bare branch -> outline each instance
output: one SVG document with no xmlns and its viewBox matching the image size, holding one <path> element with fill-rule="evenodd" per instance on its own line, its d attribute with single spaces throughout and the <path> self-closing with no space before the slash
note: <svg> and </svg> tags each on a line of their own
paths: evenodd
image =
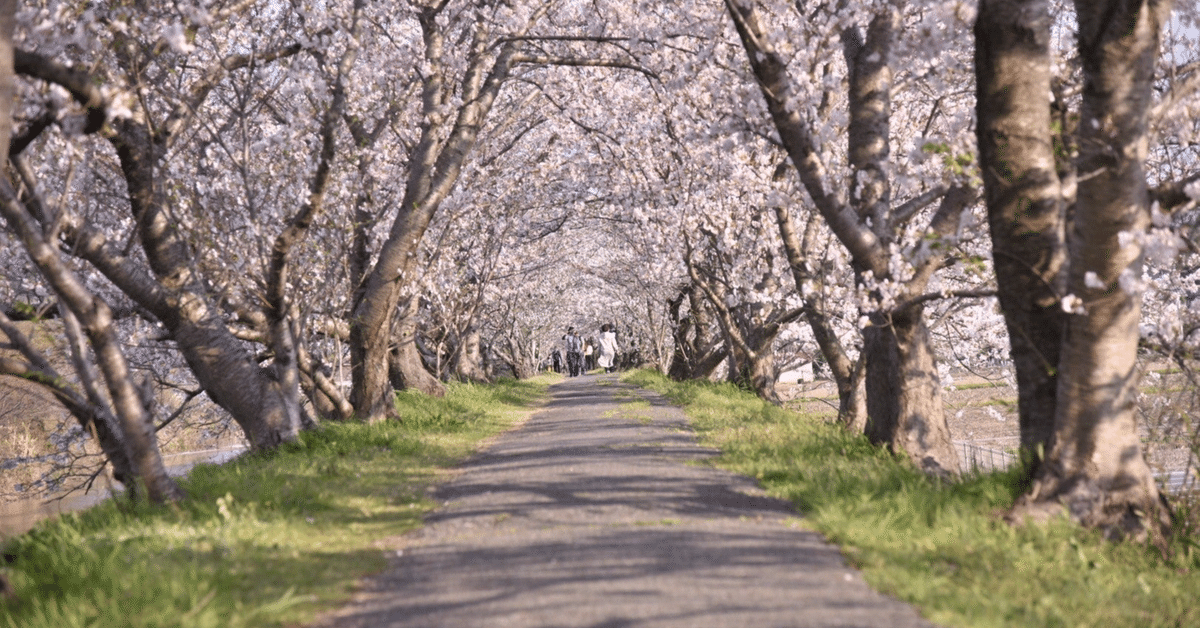
<svg viewBox="0 0 1200 628">
<path fill-rule="evenodd" d="M 597 59 L 525 54 L 516 54 L 513 59 L 514 63 L 584 67 L 604 67 L 633 70 L 656 80 L 661 80 L 655 72 L 633 63 L 611 59 Z"/>
<path fill-rule="evenodd" d="M 892 214 L 892 226 L 896 228 L 900 228 L 910 220 L 920 211 L 946 193 L 948 189 L 944 186 L 940 185 L 911 199 L 893 209 Z"/>
<path fill-rule="evenodd" d="M 909 299 L 899 302 L 892 311 L 900 311 L 918 306 L 931 301 L 952 298 L 982 298 L 993 297 L 997 295 L 997 291 L 991 287 L 985 289 L 946 291 L 928 293 Z"/>
<path fill-rule="evenodd" d="M 1149 190 L 1151 201 L 1159 203 L 1160 210 L 1167 214 L 1184 209 L 1192 200 L 1184 191 L 1187 186 L 1200 182 L 1200 170 L 1187 177 L 1179 180 L 1162 183 Z"/>
<path fill-rule="evenodd" d="M 14 72 L 58 85 L 66 89 L 78 103 L 87 109 L 87 122 L 84 128 L 84 133 L 94 133 L 100 130 L 107 120 L 107 111 L 109 103 L 91 74 L 59 63 L 35 52 L 16 49 L 14 53 Z"/>
</svg>

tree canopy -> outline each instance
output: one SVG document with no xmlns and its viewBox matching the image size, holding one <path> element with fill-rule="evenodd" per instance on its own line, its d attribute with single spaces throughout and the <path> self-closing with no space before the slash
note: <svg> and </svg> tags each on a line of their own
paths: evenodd
<svg viewBox="0 0 1200 628">
<path fill-rule="evenodd" d="M 240 426 L 252 448 L 273 448 L 323 420 L 386 420 L 397 388 L 440 394 L 444 380 L 526 377 L 543 368 L 569 325 L 594 337 L 604 322 L 616 326 L 628 366 L 651 366 L 681 378 L 729 377 L 774 400 L 779 372 L 812 361 L 837 384 L 842 422 L 938 476 L 960 472 L 940 396 L 952 369 L 1011 365 L 1020 394 L 1022 446 L 1036 484 L 1029 503 L 1066 504 L 1078 519 L 1106 529 L 1143 530 L 1161 509 L 1151 480 L 1126 462 L 1140 458 L 1135 414 L 1138 352 L 1191 367 L 1200 333 L 1194 226 L 1200 194 L 1200 13 L 1189 3 L 1135 2 L 1117 27 L 1098 5 L 1040 0 L 830 3 L 736 0 L 722 2 L 409 0 L 210 0 L 172 3 L 33 0 L 14 9 L 12 83 L 15 94 L 0 246 L 0 326 L 16 353 L 0 362 L 0 372 L 46 382 L 105 448 L 122 478 L 143 478 L 153 499 L 172 499 L 145 427 L 174 415 L 152 392 L 166 386 L 204 394 Z M 77 357 L 67 378 L 23 338 L 11 319 L 60 315 Z M 1100 441 L 1126 443 L 1099 463 Z M 1120 494 L 1098 511 L 1083 502 Z"/>
</svg>

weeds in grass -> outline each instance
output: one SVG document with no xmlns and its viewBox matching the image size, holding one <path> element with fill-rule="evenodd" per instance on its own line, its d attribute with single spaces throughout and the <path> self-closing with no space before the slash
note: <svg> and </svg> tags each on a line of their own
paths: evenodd
<svg viewBox="0 0 1200 628">
<path fill-rule="evenodd" d="M 189 498 L 173 508 L 110 501 L 91 510 L 47 523 L 4 543 L 3 554 L 12 560 L 2 568 L 17 592 L 14 600 L 0 602 L 0 628 L 67 628 L 76 626 L 217 627 L 292 625 L 310 619 L 315 611 L 345 599 L 358 579 L 387 565 L 377 541 L 415 528 L 433 504 L 423 496 L 441 468 L 464 458 L 484 439 L 516 423 L 545 390 L 542 382 L 506 382 L 490 386 L 450 385 L 443 400 L 414 394 L 397 395 L 397 408 L 402 420 L 369 425 L 356 423 L 330 424 L 303 434 L 301 443 L 267 453 L 249 454 L 221 466 L 199 465 L 183 483 Z"/>
<path fill-rule="evenodd" d="M 658 374 L 644 371 L 626 375 L 627 381 L 657 390 L 683 406 L 703 442 L 721 449 L 718 465 L 757 478 L 769 493 L 793 501 L 809 525 L 840 546 L 848 561 L 862 570 L 871 585 L 917 606 L 932 621 L 949 626 L 1038 626 L 1171 627 L 1200 625 L 1200 548 L 1195 537 L 1177 537 L 1167 560 L 1154 548 L 1130 543 L 1113 544 L 1064 520 L 1045 525 L 1011 526 L 998 517 L 1019 494 L 1020 470 L 970 474 L 950 484 L 923 475 L 908 462 L 827 421 L 778 408 L 728 385 L 671 382 Z"/>
</svg>

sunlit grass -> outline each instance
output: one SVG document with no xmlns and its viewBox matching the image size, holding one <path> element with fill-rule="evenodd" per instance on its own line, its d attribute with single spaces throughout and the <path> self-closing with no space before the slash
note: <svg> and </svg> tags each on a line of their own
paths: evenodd
<svg viewBox="0 0 1200 628">
<path fill-rule="evenodd" d="M 940 483 L 915 470 L 910 464 L 825 420 L 774 407 L 733 386 L 698 383 L 674 383 L 653 372 L 627 374 L 626 381 L 657 390 L 684 407 L 703 443 L 720 448 L 719 466 L 758 478 L 768 493 L 791 500 L 809 525 L 840 546 L 847 559 L 862 570 L 872 586 L 917 606 L 931 621 L 948 626 L 1175 627 L 1200 625 L 1200 547 L 1194 538 L 1177 538 L 1167 560 L 1154 548 L 1132 543 L 1114 544 L 1064 521 L 1044 526 L 1011 527 L 999 517 L 1019 493 L 1017 472 L 972 475 L 950 484 Z"/>
<path fill-rule="evenodd" d="M 1 568 L 16 589 L 16 599 L 0 602 L 0 627 L 65 628 L 77 626 L 214 627 L 293 625 L 311 618 L 316 611 L 346 599 L 360 577 L 383 569 L 387 562 L 380 540 L 415 529 L 434 504 L 424 494 L 442 469 L 470 455 L 481 441 L 517 423 L 544 394 L 545 380 L 505 382 L 495 385 L 451 385 L 444 400 L 403 392 L 396 399 L 402 422 L 328 424 L 321 430 L 304 434 L 302 444 L 267 454 L 245 456 L 222 466 L 200 466 L 183 483 L 189 499 L 172 508 L 109 502 L 81 514 L 66 516 L 7 542 L 3 548 L 11 563 Z"/>
</svg>

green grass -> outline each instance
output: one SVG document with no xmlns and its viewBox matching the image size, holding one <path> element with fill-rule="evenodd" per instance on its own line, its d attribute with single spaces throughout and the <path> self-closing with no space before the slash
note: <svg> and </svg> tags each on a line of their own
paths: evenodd
<svg viewBox="0 0 1200 628">
<path fill-rule="evenodd" d="M 977 389 L 1000 388 L 1006 387 L 1008 384 L 1001 382 L 981 382 L 979 383 L 971 383 L 955 384 L 954 388 L 958 390 L 972 390 Z"/>
<path fill-rule="evenodd" d="M 322 430 L 303 434 L 302 443 L 270 453 L 246 456 L 222 466 L 200 465 L 182 483 L 189 497 L 174 508 L 110 501 L 88 511 L 49 522 L 3 544 L 10 563 L 0 568 L 16 589 L 16 599 L 0 602 L 0 628 L 65 628 L 77 626 L 218 627 L 296 625 L 347 599 L 359 578 L 385 568 L 384 539 L 415 529 L 434 504 L 424 494 L 442 470 L 475 451 L 482 440 L 514 425 L 542 398 L 547 380 L 485 386 L 451 385 L 444 400 L 406 392 L 396 396 L 402 422 L 326 424 Z"/>
<path fill-rule="evenodd" d="M 1200 546 L 1195 538 L 1175 539 L 1170 560 L 1151 547 L 1132 543 L 1112 543 L 1065 521 L 1019 527 L 1008 526 L 999 516 L 1019 493 L 1017 472 L 970 476 L 948 485 L 927 477 L 905 461 L 823 419 L 771 406 L 730 385 L 671 382 L 658 374 L 644 371 L 626 375 L 626 381 L 659 391 L 684 407 L 702 441 L 723 451 L 717 465 L 758 479 L 769 493 L 792 501 L 810 526 L 838 545 L 849 562 L 862 570 L 873 587 L 917 606 L 928 619 L 946 626 L 997 627 L 1008 626 L 1129 628 L 1200 626 Z"/>
</svg>

